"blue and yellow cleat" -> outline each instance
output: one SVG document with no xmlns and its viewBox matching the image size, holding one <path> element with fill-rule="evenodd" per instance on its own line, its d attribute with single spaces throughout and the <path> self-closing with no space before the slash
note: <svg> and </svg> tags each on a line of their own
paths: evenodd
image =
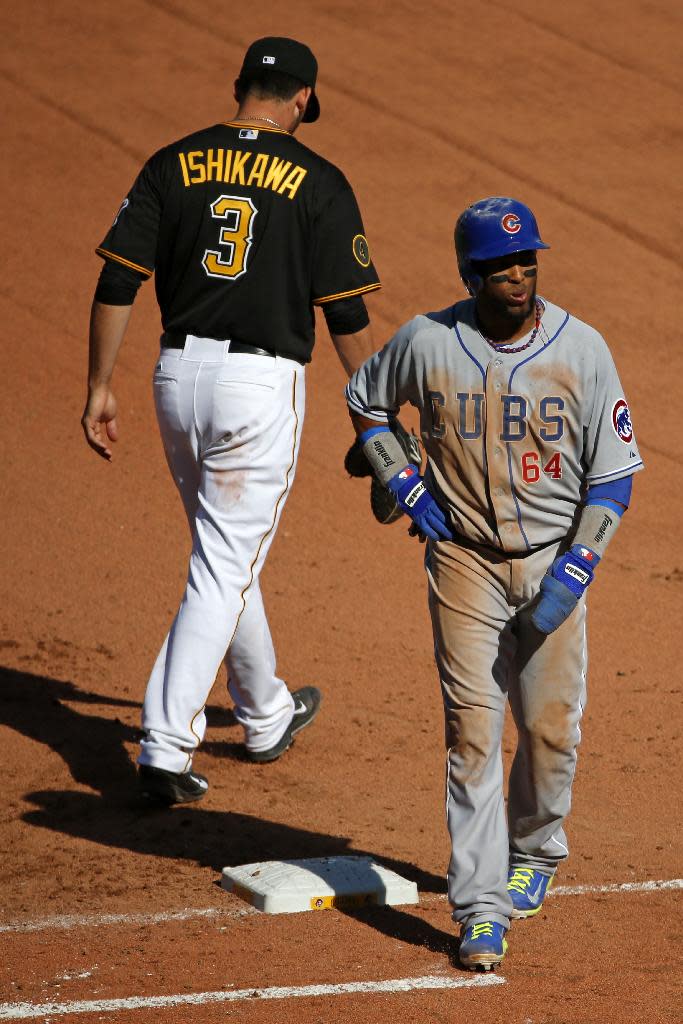
<svg viewBox="0 0 683 1024">
<path fill-rule="evenodd" d="M 513 906 L 511 917 L 515 919 L 524 919 L 535 915 L 541 910 L 544 898 L 552 882 L 553 876 L 545 874 L 532 868 L 516 867 L 511 866 L 508 873 L 507 890 L 512 900 Z"/>
<path fill-rule="evenodd" d="M 462 929 L 459 950 L 459 958 L 464 967 L 474 970 L 478 968 L 488 971 L 499 965 L 504 958 L 507 948 L 507 943 L 505 939 L 506 930 L 502 924 L 490 921 L 479 921 Z"/>
</svg>

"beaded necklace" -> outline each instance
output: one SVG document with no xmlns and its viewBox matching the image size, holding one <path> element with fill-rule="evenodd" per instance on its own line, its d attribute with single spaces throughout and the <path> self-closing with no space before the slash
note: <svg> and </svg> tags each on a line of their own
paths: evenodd
<svg viewBox="0 0 683 1024">
<path fill-rule="evenodd" d="M 532 345 L 535 340 L 539 330 L 544 308 L 540 300 L 536 298 L 535 309 L 535 326 L 528 340 L 522 345 L 515 347 L 509 347 L 495 342 L 490 339 L 477 327 L 481 337 L 486 341 L 488 345 L 498 352 L 514 354 L 523 351 Z"/>
</svg>

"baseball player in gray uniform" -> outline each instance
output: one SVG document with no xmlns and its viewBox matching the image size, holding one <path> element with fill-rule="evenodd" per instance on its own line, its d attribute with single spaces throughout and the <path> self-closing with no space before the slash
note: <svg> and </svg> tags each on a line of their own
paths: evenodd
<svg viewBox="0 0 683 1024">
<path fill-rule="evenodd" d="M 416 316 L 351 376 L 346 397 L 362 447 L 375 473 L 413 522 L 411 530 L 427 538 L 426 564 L 429 602 L 445 712 L 447 756 L 447 820 L 452 844 L 447 885 L 454 918 L 461 926 L 459 956 L 465 967 L 491 969 L 503 960 L 511 920 L 537 914 L 559 863 L 569 855 L 563 824 L 568 811 L 586 692 L 586 590 L 629 501 L 633 474 L 642 467 L 626 400 L 608 347 L 598 332 L 536 293 L 538 249 L 545 249 L 532 210 L 516 200 L 497 196 L 473 204 L 457 220 L 455 239 L 459 270 L 471 297 L 439 311 Z M 421 436 L 428 457 L 425 474 L 409 463 L 390 426 L 406 401 L 419 409 Z M 518 730 L 518 745 L 510 773 L 507 823 L 504 803 L 501 740 L 507 700 Z"/>
</svg>

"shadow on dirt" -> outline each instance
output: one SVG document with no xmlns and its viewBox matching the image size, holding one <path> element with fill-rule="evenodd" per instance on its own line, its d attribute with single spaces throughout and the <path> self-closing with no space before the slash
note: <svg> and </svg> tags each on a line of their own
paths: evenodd
<svg viewBox="0 0 683 1024">
<path fill-rule="evenodd" d="M 294 859 L 354 854 L 371 856 L 415 882 L 421 892 L 444 893 L 445 881 L 411 864 L 355 847 L 349 838 L 304 829 L 242 813 L 205 809 L 199 805 L 166 809 L 149 808 L 136 795 L 136 771 L 123 744 L 137 741 L 140 731 L 115 718 L 92 714 L 93 706 L 130 708 L 139 706 L 138 702 L 79 690 L 75 684 L 0 667 L 0 723 L 61 754 L 75 782 L 97 792 L 42 790 L 24 795 L 35 807 L 21 817 L 29 825 L 150 856 L 187 860 L 220 872 L 223 866 L 263 860 Z M 407 913 L 391 908 L 348 910 L 348 915 L 394 938 L 453 956 L 454 937 Z M 241 758 L 241 745 L 218 740 L 204 744 L 205 752 L 217 757 Z M 228 710 L 211 708 L 214 728 L 235 723 Z M 248 770 L 269 770 L 251 764 Z"/>
<path fill-rule="evenodd" d="M 25 796 L 39 808 L 23 815 L 28 823 L 148 855 L 191 859 L 218 870 L 229 863 L 245 863 L 251 860 L 332 856 L 351 853 L 372 855 L 371 851 L 355 849 L 346 837 L 331 836 L 228 811 L 204 810 L 200 805 L 167 809 L 151 808 L 137 797 L 136 770 L 123 744 L 138 742 L 140 731 L 119 718 L 93 714 L 94 705 L 106 708 L 140 708 L 137 701 L 84 691 L 69 682 L 0 667 L 0 723 L 60 754 L 75 782 L 97 792 L 43 790 Z M 425 892 L 444 892 L 444 881 L 411 865 L 382 858 L 382 862 L 412 879 Z M 202 750 L 218 760 L 227 756 L 247 763 L 241 743 L 216 740 L 204 743 Z M 213 707 L 206 709 L 212 729 L 235 725 L 231 710 Z M 272 772 L 274 768 L 249 765 L 248 771 Z"/>
<path fill-rule="evenodd" d="M 85 713 L 77 706 L 94 705 L 110 708 L 141 708 L 141 702 L 82 690 L 71 682 L 0 667 L 0 723 L 60 754 L 66 763 L 74 780 L 99 791 L 103 797 L 115 800 L 135 783 L 135 769 L 123 744 L 137 742 L 141 735 L 140 730 L 123 722 L 117 717 L 98 716 L 89 709 Z M 202 745 L 202 751 L 212 756 L 245 761 L 242 743 L 211 739 Z M 208 729 L 232 727 L 236 724 L 231 709 L 210 705 L 206 710 Z"/>
<path fill-rule="evenodd" d="M 25 799 L 35 805 L 35 809 L 22 814 L 22 820 L 33 826 L 154 857 L 187 860 L 220 873 L 222 867 L 264 860 L 284 860 L 349 855 L 370 856 L 416 883 L 420 892 L 444 892 L 445 884 L 441 878 L 422 871 L 412 864 L 356 847 L 347 837 L 324 834 L 240 813 L 204 809 L 200 806 L 153 810 L 131 801 L 128 805 L 107 803 L 95 794 L 64 791 L 40 791 L 26 794 Z M 443 931 L 409 912 L 393 907 L 350 909 L 340 908 L 340 912 L 391 938 L 452 958 L 453 966 L 458 967 L 455 935 Z"/>
<path fill-rule="evenodd" d="M 107 696 L 81 690 L 72 683 L 1 667 L 0 672 L 0 723 L 57 752 L 66 763 L 75 782 L 89 786 L 107 797 L 134 783 L 135 771 L 123 744 L 135 741 L 139 733 L 116 718 L 101 717 L 91 711 L 81 712 L 75 705 L 96 705 L 119 708 L 129 708 L 139 706 L 130 699 Z"/>
</svg>

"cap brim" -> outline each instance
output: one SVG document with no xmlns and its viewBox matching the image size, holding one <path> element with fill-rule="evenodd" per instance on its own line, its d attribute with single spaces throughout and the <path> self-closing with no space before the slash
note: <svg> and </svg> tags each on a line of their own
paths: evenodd
<svg viewBox="0 0 683 1024">
<path fill-rule="evenodd" d="M 316 121 L 320 115 L 320 105 L 317 96 L 314 91 L 312 91 L 307 104 L 306 110 L 302 119 L 303 122 L 308 123 Z"/>
<path fill-rule="evenodd" d="M 520 252 L 535 251 L 551 248 L 539 239 L 526 239 L 522 242 L 514 238 L 510 238 L 506 247 L 495 245 L 492 247 L 496 250 L 495 255 L 478 256 L 473 256 L 470 258 L 485 261 L 495 259 L 501 256 L 512 255 Z"/>
</svg>

